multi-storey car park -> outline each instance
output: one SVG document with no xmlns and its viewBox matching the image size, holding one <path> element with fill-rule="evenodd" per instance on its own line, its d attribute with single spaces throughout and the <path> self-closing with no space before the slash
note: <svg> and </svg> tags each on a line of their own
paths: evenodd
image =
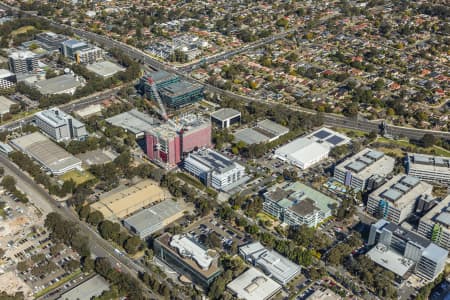
<svg viewBox="0 0 450 300">
<path fill-rule="evenodd" d="M 449 195 L 435 206 L 423 216 L 420 220 L 418 228 L 418 233 L 434 242 L 445 249 L 450 250 L 450 195 Z"/>
<path fill-rule="evenodd" d="M 399 174 L 371 193 L 369 196 L 367 206 L 367 211 L 371 214 L 388 220 L 394 223 L 398 224 L 405 220 L 415 209 L 417 201 L 422 198 L 433 198 L 432 193 L 432 186 L 429 184 L 421 181 L 417 178 L 403 174 Z"/>
<path fill-rule="evenodd" d="M 394 170 L 395 159 L 381 152 L 366 148 L 355 155 L 336 166 L 334 172 L 334 178 L 341 183 L 351 187 L 352 189 L 362 191 L 368 189 L 372 190 L 372 189 L 377 187 L 377 183 L 381 181 Z"/>
<path fill-rule="evenodd" d="M 414 176 L 432 184 L 436 184 L 450 186 L 450 158 L 413 153 L 407 153 L 405 165 L 407 174 Z"/>
</svg>

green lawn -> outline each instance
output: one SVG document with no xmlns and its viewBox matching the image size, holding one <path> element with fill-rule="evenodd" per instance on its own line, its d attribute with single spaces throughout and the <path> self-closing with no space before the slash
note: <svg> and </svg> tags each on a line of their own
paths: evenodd
<svg viewBox="0 0 450 300">
<path fill-rule="evenodd" d="M 415 152 L 433 155 L 450 157 L 450 151 L 438 146 L 428 147 L 430 148 L 424 148 L 417 145 L 413 144 L 406 140 L 397 140 L 389 139 L 382 137 L 378 137 L 376 141 L 375 142 L 398 146 L 400 148 L 411 148 L 411 150 Z M 393 153 L 394 152 L 400 149 L 391 149 Z"/>
<path fill-rule="evenodd" d="M 15 36 L 19 34 L 26 33 L 27 31 L 35 29 L 35 27 L 30 25 L 28 26 L 24 26 L 17 29 L 11 32 L 11 35 Z"/>
<path fill-rule="evenodd" d="M 87 171 L 72 170 L 60 176 L 59 178 L 64 181 L 67 181 L 71 179 L 77 184 L 75 185 L 79 185 L 90 180 L 95 179 L 95 178 L 96 177 Z"/>
</svg>

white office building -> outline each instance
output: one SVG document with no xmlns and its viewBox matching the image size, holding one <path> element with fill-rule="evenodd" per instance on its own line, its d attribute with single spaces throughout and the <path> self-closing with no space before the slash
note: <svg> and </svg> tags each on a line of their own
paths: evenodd
<svg viewBox="0 0 450 300">
<path fill-rule="evenodd" d="M 428 182 L 432 184 L 436 184 L 445 185 L 450 187 L 450 158 L 446 157 L 442 157 L 420 154 L 412 153 L 408 153 L 406 157 L 406 171 L 408 175 L 414 176 L 424 181 Z"/>
<path fill-rule="evenodd" d="M 8 57 L 10 71 L 16 74 L 29 73 L 37 70 L 38 66 L 38 56 L 34 53 L 30 51 L 26 50 L 27 51 L 20 51 L 12 52 Z"/>
<path fill-rule="evenodd" d="M 210 149 L 202 149 L 190 154 L 184 159 L 183 165 L 185 170 L 189 173 L 200 179 L 205 185 L 210 186 L 218 190 L 222 190 L 226 191 L 243 183 L 248 179 L 245 172 L 245 167 L 214 151 Z"/>
<path fill-rule="evenodd" d="M 251 267 L 250 268 L 228 284 L 227 287 L 236 299 L 255 300 L 266 300 L 270 299 L 281 290 L 282 286 L 267 276 L 262 272 L 255 268 Z"/>
<path fill-rule="evenodd" d="M 286 161 L 302 169 L 306 169 L 328 157 L 330 150 L 337 146 L 341 146 L 350 142 L 350 139 L 346 136 L 324 127 L 304 137 L 301 137 L 281 147 L 275 151 L 274 157 L 284 161 Z"/>
<path fill-rule="evenodd" d="M 450 250 L 450 194 L 440 202 L 424 215 L 420 220 L 418 228 L 418 233 L 423 236 L 429 239 L 441 247 L 447 250 Z"/>
<path fill-rule="evenodd" d="M 430 184 L 420 181 L 418 178 L 403 174 L 399 174 L 374 191 L 369 196 L 367 206 L 367 211 L 374 216 L 388 220 L 396 224 L 398 224 L 402 222 L 413 213 L 417 203 L 420 199 L 429 199 L 433 198 L 432 193 L 432 187 Z"/>
<path fill-rule="evenodd" d="M 87 132 L 84 124 L 71 116 L 62 111 L 58 108 L 52 108 L 47 110 L 36 113 L 34 117 L 35 122 L 38 127 L 44 132 L 58 142 L 63 141 L 75 139 L 83 139 L 87 137 Z"/>
<path fill-rule="evenodd" d="M 362 191 L 368 189 L 370 178 L 377 179 L 380 177 L 384 178 L 393 171 L 395 163 L 395 159 L 386 155 L 382 152 L 377 151 L 367 148 L 365 148 L 354 156 L 344 161 L 335 167 L 334 174 L 334 178 L 339 182 L 356 190 Z"/>
</svg>

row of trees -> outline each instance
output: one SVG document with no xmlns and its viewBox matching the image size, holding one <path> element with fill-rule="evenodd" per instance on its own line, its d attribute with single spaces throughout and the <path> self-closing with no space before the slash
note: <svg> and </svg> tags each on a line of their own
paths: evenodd
<svg viewBox="0 0 450 300">
<path fill-rule="evenodd" d="M 23 170 L 29 173 L 38 184 L 42 184 L 50 193 L 59 197 L 63 197 L 70 193 L 72 193 L 76 186 L 75 182 L 72 180 L 65 180 L 62 186 L 56 183 L 53 183 L 49 175 L 48 175 L 30 158 L 25 154 L 21 152 L 16 151 L 9 154 L 9 158 Z"/>
<path fill-rule="evenodd" d="M 6 191 L 10 192 L 13 196 L 17 198 L 17 200 L 23 203 L 27 203 L 29 201 L 27 196 L 16 188 L 16 182 L 14 178 L 14 177 L 8 175 L 4 177 L 3 178 L 0 184 L 3 186 Z"/>
</svg>

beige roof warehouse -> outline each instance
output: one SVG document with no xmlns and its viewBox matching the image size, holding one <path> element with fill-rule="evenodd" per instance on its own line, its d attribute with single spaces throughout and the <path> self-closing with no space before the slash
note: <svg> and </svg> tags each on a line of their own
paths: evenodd
<svg viewBox="0 0 450 300">
<path fill-rule="evenodd" d="M 156 182 L 149 180 L 144 180 L 132 186 L 112 194 L 91 205 L 92 208 L 101 212 L 105 218 L 115 218 L 122 219 L 147 206 L 151 204 L 165 199 L 165 195 L 164 190 L 160 188 Z"/>
</svg>

